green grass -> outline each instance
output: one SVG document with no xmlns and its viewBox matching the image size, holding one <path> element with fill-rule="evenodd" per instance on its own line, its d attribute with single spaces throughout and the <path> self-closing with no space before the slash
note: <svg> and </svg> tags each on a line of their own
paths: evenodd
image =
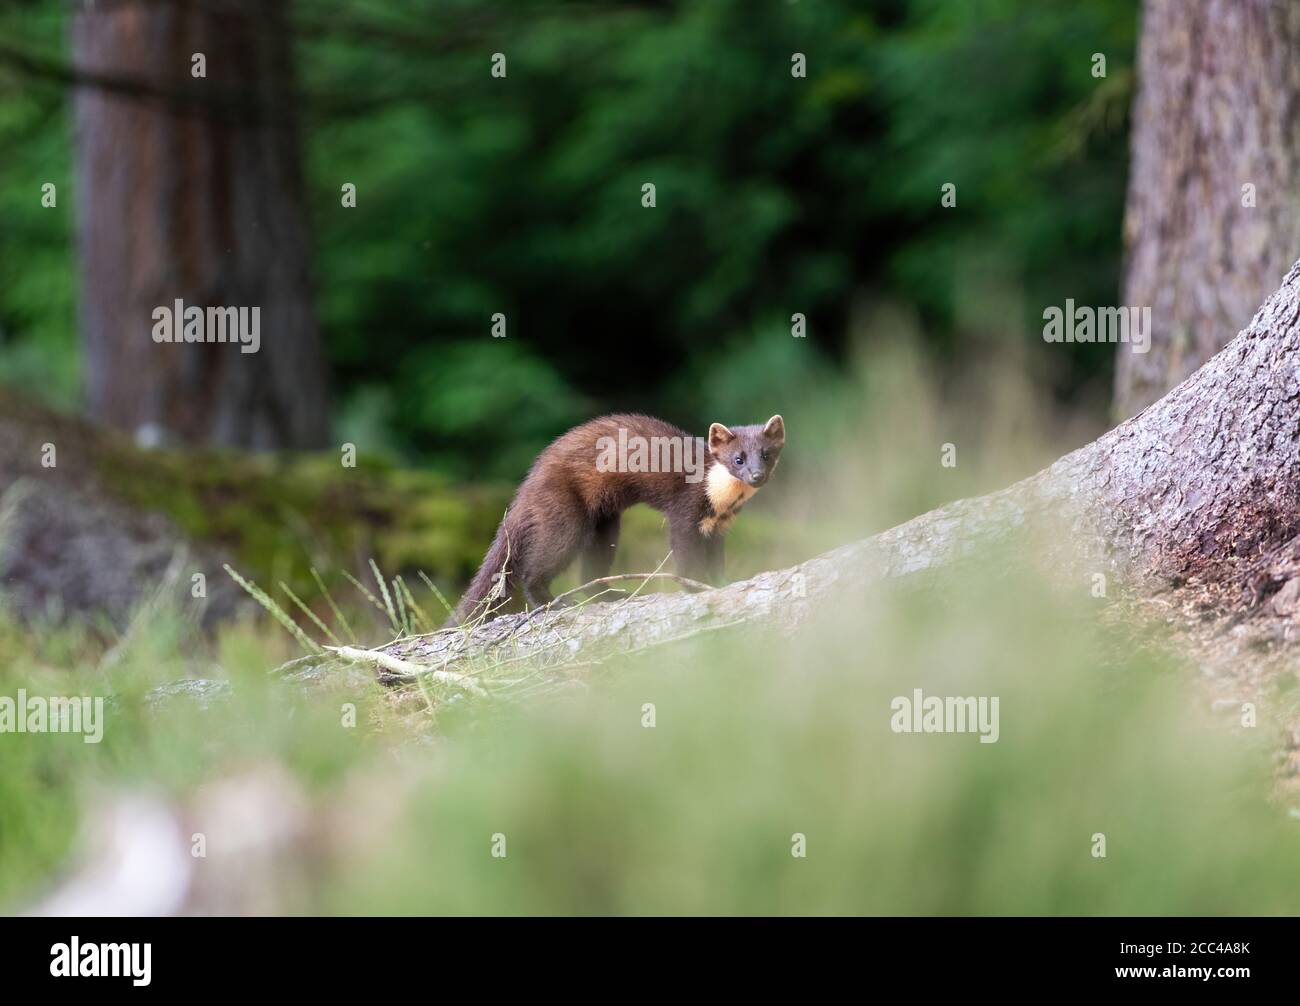
<svg viewBox="0 0 1300 1006">
<path fill-rule="evenodd" d="M 276 638 L 242 627 L 222 636 L 218 658 L 235 685 L 233 699 L 202 710 L 184 701 L 150 714 L 140 700 L 151 685 L 176 676 L 171 630 L 161 623 L 101 679 L 93 668 L 40 671 L 9 663 L 0 693 L 109 688 L 120 696 L 98 747 L 68 737 L 0 735 L 6 771 L 0 775 L 0 897 L 11 908 L 38 890 L 71 848 L 80 809 L 105 788 L 145 788 L 184 802 L 201 784 L 269 765 L 284 767 L 307 797 L 325 854 L 278 901 L 284 911 L 507 913 L 1276 913 L 1300 911 L 1300 828 L 1269 800 L 1268 728 L 1234 731 L 1210 720 L 1188 674 L 1152 656 L 1114 657 L 1115 647 L 1089 613 L 1072 610 L 1032 584 L 991 588 L 978 576 L 937 602 L 927 591 L 844 599 L 846 611 L 828 612 L 813 631 L 783 642 L 760 634 L 721 637 L 600 670 L 590 688 L 547 694 L 523 706 L 454 702 L 430 715 L 419 702 L 396 706 L 379 686 L 291 690 L 268 676 L 265 668 L 286 654 Z M 891 699 L 920 687 L 926 694 L 999 696 L 1001 737 L 981 745 L 973 735 L 898 735 L 889 729 Z M 358 727 L 340 726 L 342 702 L 358 704 Z M 794 834 L 806 835 L 807 858 L 790 855 Z M 1106 859 L 1091 856 L 1094 833 L 1106 835 Z M 505 835 L 506 857 L 490 854 L 495 834 Z M 654 704 L 655 726 L 643 726 L 645 704 Z"/>
<path fill-rule="evenodd" d="M 843 619 L 829 616 L 814 640 L 716 639 L 672 656 L 609 669 L 605 683 L 582 696 L 552 700 L 483 731 L 457 731 L 436 781 L 387 787 L 399 814 L 385 838 L 349 856 L 323 906 L 333 911 L 567 913 L 1274 913 L 1300 910 L 1300 887 L 1291 868 L 1300 852 L 1300 830 L 1269 802 L 1265 732 L 1231 734 L 1199 714 L 1188 677 L 1152 658 L 1113 661 L 1112 648 L 1090 619 L 1052 610 L 1027 589 L 991 593 L 978 579 L 942 609 L 923 593 L 902 595 Z M 904 735 L 889 730 L 890 700 L 920 687 L 929 695 L 999 695 L 1001 740 L 984 746 L 971 735 Z M 490 835 L 506 835 L 507 858 L 490 857 Z M 794 834 L 806 835 L 807 858 L 790 855 Z M 1091 855 L 1095 833 L 1106 835 L 1106 858 Z M 644 704 L 655 704 L 656 726 L 642 726 Z"/>
</svg>

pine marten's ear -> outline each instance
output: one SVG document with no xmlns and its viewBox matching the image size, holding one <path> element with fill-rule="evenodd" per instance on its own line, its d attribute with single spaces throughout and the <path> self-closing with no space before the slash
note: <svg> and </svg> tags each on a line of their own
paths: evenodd
<svg viewBox="0 0 1300 1006">
<path fill-rule="evenodd" d="M 783 444 L 785 437 L 785 433 L 783 419 L 781 415 L 777 414 L 770 418 L 763 428 L 763 436 L 772 442 Z"/>
<path fill-rule="evenodd" d="M 725 447 L 735 439 L 735 435 L 729 428 L 722 424 L 718 423 L 713 423 L 710 427 L 708 437 L 708 442 L 710 449 L 720 449 Z"/>
</svg>

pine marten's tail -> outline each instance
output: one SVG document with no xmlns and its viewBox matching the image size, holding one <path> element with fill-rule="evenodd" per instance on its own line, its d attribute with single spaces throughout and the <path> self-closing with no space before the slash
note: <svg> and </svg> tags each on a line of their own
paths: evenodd
<svg viewBox="0 0 1300 1006">
<path fill-rule="evenodd" d="M 508 563 L 512 565 L 510 538 L 504 519 L 477 572 L 445 627 L 456 626 L 476 619 L 485 614 L 491 617 L 495 611 L 509 600 L 510 590 Z M 498 582 L 502 584 L 500 590 L 495 590 Z"/>
</svg>

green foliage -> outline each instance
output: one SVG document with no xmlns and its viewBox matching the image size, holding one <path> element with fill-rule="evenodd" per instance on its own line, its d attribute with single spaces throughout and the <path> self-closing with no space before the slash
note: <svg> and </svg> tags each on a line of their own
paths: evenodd
<svg viewBox="0 0 1300 1006">
<path fill-rule="evenodd" d="M 37 390 L 49 400 L 66 408 L 76 404 L 81 375 L 76 328 L 74 292 L 76 279 L 74 232 L 75 195 L 71 181 L 73 169 L 63 95 L 31 86 L 21 73 L 11 70 L 0 60 L 0 383 Z M 7 5 L 0 13 L 0 37 L 8 43 L 23 42 L 37 50 L 58 52 L 64 41 L 64 24 L 52 2 L 32 5 Z M 54 184 L 54 207 L 42 206 L 43 185 Z"/>
<path fill-rule="evenodd" d="M 898 29 L 881 34 L 875 51 L 883 104 L 888 109 L 880 169 L 861 173 L 868 183 L 863 199 L 894 226 L 885 238 L 890 295 L 918 308 L 944 346 L 958 355 L 979 336 L 1027 339 L 1032 347 L 1041 337 L 1043 307 L 1072 297 L 1081 303 L 1117 303 L 1120 233 L 1127 159 L 1127 117 L 1137 23 L 1135 4 L 1126 0 L 1071 5 L 1027 4 L 1011 0 L 958 4 L 918 0 Z M 1094 375 L 1110 373 L 1110 354 L 1077 347 L 1067 372 L 1051 375 L 1059 391 L 1074 390 Z M 946 181 L 957 185 L 957 209 L 943 209 L 934 195 Z M 1093 78 L 1093 53 L 1106 55 L 1106 78 Z"/>
<path fill-rule="evenodd" d="M 788 409 L 787 374 L 815 380 L 845 364 L 852 332 L 872 346 L 881 336 L 855 319 L 861 305 L 895 304 L 918 319 L 911 336 L 955 371 L 998 346 L 1029 346 L 1032 370 L 1060 395 L 1092 387 L 1110 371 L 1110 347 L 1075 345 L 1047 361 L 1038 348 L 1044 305 L 1116 302 L 1135 12 L 1131 0 L 1057 6 L 1020 0 L 775 3 L 729 0 L 661 5 L 421 0 L 397 16 L 386 3 L 298 1 L 293 10 L 305 104 L 301 107 L 321 313 L 340 404 L 338 428 L 367 447 L 420 459 L 456 476 L 517 478 L 539 447 L 573 421 L 602 411 L 644 409 L 696 427 L 725 410 L 736 422 Z M 76 399 L 74 208 L 66 93 L 0 61 L 0 378 L 35 388 L 66 406 Z M 52 60 L 66 56 L 67 7 L 42 0 L 0 12 L 0 34 Z M 782 337 L 796 311 L 809 318 L 809 339 L 779 354 L 754 340 Z M 39 207 L 42 182 L 59 185 L 58 209 Z M 489 339 L 490 317 L 507 315 L 508 338 Z M 490 76 L 492 52 L 508 56 L 506 79 Z M 957 185 L 957 209 L 940 207 L 940 186 Z M 807 79 L 790 76 L 794 51 L 807 55 Z M 1107 78 L 1091 77 L 1092 53 L 1107 55 Z M 642 183 L 657 185 L 657 207 L 641 207 Z M 341 206 L 341 185 L 357 185 L 356 209 Z"/>
<path fill-rule="evenodd" d="M 566 413 L 642 407 L 702 425 L 722 410 L 713 390 L 731 373 L 759 374 L 772 355 L 753 346 L 759 334 L 787 335 L 792 312 L 808 316 L 812 338 L 783 357 L 809 376 L 843 361 L 852 305 L 861 297 L 912 304 L 923 325 L 914 334 L 960 362 L 962 342 L 1037 340 L 1046 302 L 1114 302 L 1125 160 L 1123 125 L 1135 20 L 1132 4 L 1118 0 L 1074 9 L 1023 3 L 770 4 L 724 0 L 669 8 L 610 8 L 566 18 L 564 6 L 520 4 L 485 29 L 485 41 L 440 56 L 436 92 L 417 110 L 398 104 L 364 122 L 328 123 L 312 146 L 329 326 L 340 366 L 395 387 L 392 421 L 405 443 L 448 462 L 454 453 L 476 470 L 517 474 L 531 453 L 568 422 Z M 724 402 L 738 422 L 781 408 L 784 370 Z M 341 48 L 311 67 L 320 89 L 341 78 L 363 86 L 373 54 Z M 513 392 L 522 355 L 485 341 L 491 314 L 500 311 L 533 360 L 534 395 Z M 519 410 L 499 411 L 503 394 L 522 405 L 561 393 L 548 368 L 577 390 L 576 409 L 553 406 L 521 428 Z M 1080 348 L 1067 372 L 1050 375 L 1061 391 L 1073 390 L 1110 366 L 1105 349 Z M 394 56 L 386 82 L 394 93 L 419 92 L 428 68 Z M 434 406 L 424 391 L 495 364 L 504 387 L 476 379 Z M 473 368 L 442 353 L 446 339 L 476 339 L 483 360 Z M 357 211 L 337 208 L 340 179 L 358 183 Z M 495 47 L 508 55 L 508 78 L 491 78 L 486 55 Z M 427 332 L 440 351 L 404 348 L 413 327 Z M 808 56 L 808 79 L 790 76 L 792 50 Z M 940 188 L 957 183 L 959 210 L 939 206 Z M 1089 75 L 1096 50 L 1108 54 L 1108 78 Z M 450 30 L 465 7 L 429 15 Z M 640 205 L 644 182 L 656 184 L 657 207 Z M 462 413 L 478 426 L 471 444 L 461 439 Z"/>
</svg>

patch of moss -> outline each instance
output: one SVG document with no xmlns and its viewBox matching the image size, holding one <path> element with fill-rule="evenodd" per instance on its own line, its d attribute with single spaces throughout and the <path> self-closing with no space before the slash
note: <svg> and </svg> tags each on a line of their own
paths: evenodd
<svg viewBox="0 0 1300 1006">
<path fill-rule="evenodd" d="M 507 502 L 509 490 L 455 487 L 436 474 L 365 461 L 346 469 L 334 454 L 256 455 L 230 451 L 144 451 L 119 442 L 98 453 L 97 474 L 105 489 L 128 504 L 162 512 L 192 539 L 221 547 L 245 574 L 264 583 L 274 576 L 305 597 L 315 592 L 309 569 L 346 569 L 358 576 L 372 557 L 387 576 L 423 571 L 452 590 L 474 570 Z"/>
</svg>

